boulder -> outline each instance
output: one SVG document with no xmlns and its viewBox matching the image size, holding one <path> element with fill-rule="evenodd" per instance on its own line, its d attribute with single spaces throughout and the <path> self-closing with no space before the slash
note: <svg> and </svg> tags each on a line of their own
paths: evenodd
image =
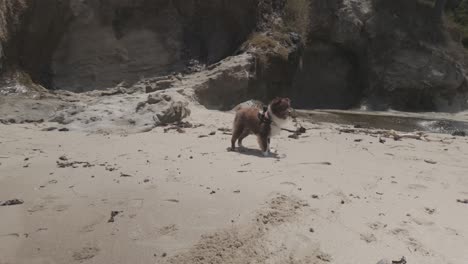
<svg viewBox="0 0 468 264">
<path fill-rule="evenodd" d="M 195 86 L 195 93 L 200 103 L 210 109 L 229 110 L 239 103 L 248 99 L 250 84 L 254 75 L 253 71 L 254 67 L 254 58 L 249 54 L 244 54 L 237 56 L 228 58 L 224 60 L 218 65 L 207 73 L 207 78 L 201 83 Z"/>
<path fill-rule="evenodd" d="M 161 80 L 154 83 L 148 84 L 146 85 L 145 90 L 146 93 L 150 93 L 154 92 L 171 88 L 174 84 L 174 80 L 170 79 L 166 80 Z"/>
</svg>

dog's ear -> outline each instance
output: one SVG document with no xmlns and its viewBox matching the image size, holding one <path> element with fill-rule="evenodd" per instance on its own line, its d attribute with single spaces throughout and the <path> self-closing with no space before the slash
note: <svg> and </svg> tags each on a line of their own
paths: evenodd
<svg viewBox="0 0 468 264">
<path fill-rule="evenodd" d="M 280 97 L 276 97 L 270 102 L 273 104 L 278 104 L 276 103 L 281 102 L 281 98 Z"/>
</svg>

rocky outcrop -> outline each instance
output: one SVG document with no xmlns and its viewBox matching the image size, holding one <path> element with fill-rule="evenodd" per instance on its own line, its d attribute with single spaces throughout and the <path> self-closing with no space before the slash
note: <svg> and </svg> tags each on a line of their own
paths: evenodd
<svg viewBox="0 0 468 264">
<path fill-rule="evenodd" d="M 369 109 L 432 110 L 454 111 L 466 107 L 468 87 L 465 74 L 465 51 L 460 44 L 452 40 L 444 25 L 434 19 L 432 6 L 417 0 L 255 0 L 224 1 L 216 0 L 157 0 L 153 1 L 137 0 L 62 0 L 11 0 L 0 3 L 0 73 L 7 72 L 9 76 L 31 76 L 24 79 L 51 89 L 64 89 L 77 92 L 114 87 L 124 82 L 129 86 L 136 83 L 149 93 L 183 85 L 179 80 L 185 74 L 196 72 L 206 75 L 195 86 L 195 94 L 203 105 L 213 109 L 230 109 L 238 103 L 253 98 L 266 101 L 275 96 L 290 96 L 296 108 L 331 108 L 348 109 L 363 104 Z M 172 76 L 166 80 L 159 76 Z"/>
<path fill-rule="evenodd" d="M 4 72 L 3 71 L 3 66 L 4 68 L 3 61 L 3 55 L 4 57 L 3 52 L 3 48 L 1 42 L 0 44 L 0 73 Z"/>
<path fill-rule="evenodd" d="M 433 12 L 432 8 L 416 2 L 398 1 L 391 3 L 381 0 L 375 0 L 372 17 L 366 21 L 366 34 L 369 40 L 367 48 L 369 64 L 369 85 L 367 93 L 372 100 L 370 103 L 377 107 L 388 106 L 400 109 L 413 110 L 432 110 L 438 108 L 438 102 L 445 100 L 447 105 L 454 102 L 455 98 L 462 96 L 466 93 L 466 78 L 462 64 L 462 60 L 457 60 L 457 56 L 464 56 L 463 51 L 454 50 L 452 41 L 443 27 L 430 17 Z M 463 104 L 453 105 L 453 109 L 464 107 Z"/>
<path fill-rule="evenodd" d="M 302 68 L 298 68 L 292 89 L 293 101 L 298 102 L 301 107 L 336 108 L 346 109 L 364 103 L 368 108 L 381 110 L 391 108 L 403 110 L 459 110 L 466 106 L 466 78 L 463 63 L 465 51 L 451 39 L 444 26 L 434 20 L 432 7 L 418 1 L 350 0 L 317 1 L 312 1 L 312 14 L 313 20 L 309 37 L 312 41 L 305 47 Z"/>
<path fill-rule="evenodd" d="M 65 89 L 78 92 L 112 87 L 123 81 L 134 82 L 141 78 L 167 74 L 184 68 L 185 63 L 194 58 L 205 63 L 213 63 L 233 53 L 246 38 L 256 25 L 256 2 L 249 0 L 230 2 L 211 0 L 207 1 L 185 0 L 170 1 L 166 0 L 148 1 L 110 0 L 93 0 L 89 1 L 73 0 L 58 1 L 52 0 L 37 1 L 33 0 L 10 0 L 8 5 L 23 2 L 24 8 L 22 19 L 16 24 L 10 21 L 8 30 L 10 37 L 7 43 L 10 67 L 19 66 L 29 73 L 34 80 L 51 89 Z"/>
</svg>

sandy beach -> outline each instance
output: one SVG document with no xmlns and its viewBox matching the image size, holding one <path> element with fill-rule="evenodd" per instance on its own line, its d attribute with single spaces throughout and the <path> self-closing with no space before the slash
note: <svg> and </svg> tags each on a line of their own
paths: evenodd
<svg viewBox="0 0 468 264">
<path fill-rule="evenodd" d="M 150 132 L 126 135 L 106 134 L 89 134 L 78 131 L 41 131 L 50 124 L 0 125 L 0 203 L 19 198 L 24 204 L 0 206 L 0 264 L 91 263 L 368 263 L 374 264 L 383 259 L 397 261 L 404 257 L 409 264 L 468 263 L 468 205 L 462 202 L 468 198 L 468 138 L 429 133 L 427 141 L 404 138 L 398 141 L 362 133 L 341 133 L 342 125 L 303 122 L 308 131 L 297 139 L 289 138 L 287 131 L 273 139 L 272 145 L 279 152 L 272 158 L 261 158 L 254 136 L 247 138 L 245 144 L 249 149 L 242 153 L 226 151 L 231 136 L 222 130 L 231 126 L 233 114 L 206 110 L 199 107 L 194 109 L 188 121 L 204 126 L 184 129 L 185 134 L 159 127 Z"/>
</svg>

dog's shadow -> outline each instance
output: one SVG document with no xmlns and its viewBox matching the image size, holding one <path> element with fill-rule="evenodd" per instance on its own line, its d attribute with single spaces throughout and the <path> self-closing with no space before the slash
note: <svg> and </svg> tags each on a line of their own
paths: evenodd
<svg viewBox="0 0 468 264">
<path fill-rule="evenodd" d="M 227 151 L 231 152 L 235 152 L 242 155 L 253 156 L 263 158 L 270 158 L 277 159 L 284 158 L 282 157 L 276 153 L 271 153 L 267 156 L 265 156 L 261 150 L 257 149 L 250 148 L 246 147 L 239 148 L 239 147 L 234 150 L 233 151 L 231 147 L 229 147 L 228 146 Z"/>
</svg>

